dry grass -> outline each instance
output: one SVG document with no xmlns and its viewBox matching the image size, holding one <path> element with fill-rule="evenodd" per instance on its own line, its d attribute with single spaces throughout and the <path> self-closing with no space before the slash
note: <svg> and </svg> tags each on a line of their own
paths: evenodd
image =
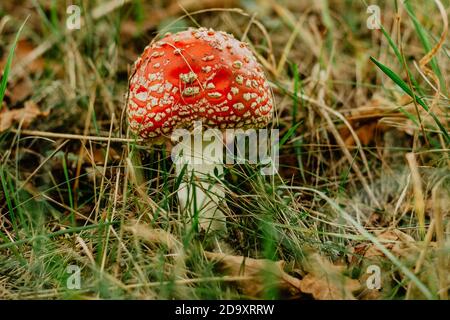
<svg viewBox="0 0 450 320">
<path fill-rule="evenodd" d="M 381 16 L 385 32 L 366 28 L 367 8 L 364 1 L 256 1 L 220 0 L 196 1 L 82 1 L 83 22 L 80 30 L 65 29 L 66 5 L 60 1 L 30 1 L 0 3 L 0 68 L 5 69 L 8 51 L 22 22 L 30 15 L 17 46 L 0 115 L 3 123 L 11 110 L 19 110 L 30 100 L 42 110 L 34 119 L 14 118 L 0 135 L 0 299 L 134 298 L 139 299 L 194 298 L 253 298 L 246 275 L 225 274 L 208 256 L 215 246 L 207 236 L 193 232 L 182 220 L 175 194 L 179 183 L 165 146 L 149 146 L 129 136 L 123 114 L 130 66 L 147 44 L 157 35 L 198 25 L 223 30 L 249 42 L 269 76 L 276 101 L 276 117 L 271 125 L 288 138 L 280 149 L 280 173 L 273 177 L 261 176 L 256 168 L 246 165 L 227 167 L 223 181 L 230 213 L 227 219 L 229 233 L 221 246 L 228 254 L 286 262 L 284 270 L 298 279 L 312 279 L 321 291 L 339 292 L 340 286 L 322 289 L 323 277 L 339 273 L 362 284 L 348 294 L 359 299 L 448 299 L 450 232 L 449 214 L 450 202 L 449 142 L 439 123 L 448 132 L 449 122 L 448 78 L 450 63 L 446 34 L 449 1 L 410 2 L 409 8 L 394 1 L 382 4 Z M 304 290 L 285 293 L 269 284 L 263 297 L 308 299 L 324 297 Z M 407 94 L 369 59 L 372 55 L 414 90 L 416 97 Z M 381 290 L 370 290 L 366 285 L 368 265 L 381 267 Z M 81 267 L 81 289 L 73 290 L 67 288 L 68 264 Z M 310 263 L 313 259 L 324 270 L 314 275 Z M 426 112 L 420 102 L 430 108 Z"/>
</svg>

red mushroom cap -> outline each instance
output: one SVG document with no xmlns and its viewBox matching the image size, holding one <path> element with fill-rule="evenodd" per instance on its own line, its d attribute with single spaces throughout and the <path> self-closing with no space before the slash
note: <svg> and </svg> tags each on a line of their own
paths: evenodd
<svg viewBox="0 0 450 320">
<path fill-rule="evenodd" d="M 202 121 L 205 126 L 223 129 L 246 127 L 258 128 L 266 126 L 272 115 L 273 100 L 269 85 L 261 67 L 246 43 L 236 40 L 233 36 L 226 33 L 201 28 L 192 29 L 169 35 L 147 47 L 141 57 L 136 61 L 134 73 L 130 81 L 129 96 L 127 110 L 131 130 L 145 138 L 151 138 L 170 133 L 176 128 L 189 127 L 195 121 Z"/>
</svg>

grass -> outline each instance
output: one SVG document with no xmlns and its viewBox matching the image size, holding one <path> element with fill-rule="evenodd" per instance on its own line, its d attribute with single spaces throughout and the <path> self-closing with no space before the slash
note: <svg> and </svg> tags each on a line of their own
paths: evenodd
<svg viewBox="0 0 450 320">
<path fill-rule="evenodd" d="M 449 145 L 448 42 L 438 43 L 445 26 L 435 2 L 408 1 L 406 5 L 388 2 L 381 7 L 383 27 L 380 31 L 366 29 L 366 3 L 339 1 L 268 1 L 261 7 L 250 1 L 235 1 L 233 5 L 241 10 L 224 8 L 226 1 L 214 3 L 214 9 L 187 1 L 184 7 L 157 2 L 129 1 L 119 6 L 107 6 L 115 1 L 83 1 L 81 30 L 65 30 L 66 7 L 60 1 L 30 1 L 25 10 L 14 4 L 0 4 L 0 82 L 1 120 L 33 100 L 45 114 L 28 123 L 20 118 L 0 134 L 0 299 L 236 299 L 259 298 L 320 299 L 317 294 L 298 289 L 293 293 L 278 283 L 277 273 L 269 266 L 261 273 L 249 275 L 257 289 L 246 281 L 250 271 L 242 272 L 243 265 L 230 266 L 228 260 L 216 262 L 209 256 L 218 249 L 215 240 L 188 223 L 179 208 L 176 193 L 182 180 L 177 176 L 166 145 L 149 145 L 129 135 L 123 111 L 131 64 L 153 38 L 168 30 L 173 32 L 198 25 L 226 31 L 251 43 L 269 78 L 276 101 L 276 115 L 270 127 L 280 129 L 280 167 L 276 176 L 262 176 L 258 166 L 243 163 L 225 167 L 223 177 L 217 177 L 226 193 L 228 231 L 219 244 L 224 253 L 236 256 L 285 262 L 284 272 L 302 281 L 313 275 L 320 292 L 332 291 L 323 279 L 330 280 L 338 292 L 348 290 L 342 279 L 354 279 L 360 285 L 345 298 L 370 299 L 448 299 L 450 172 Z M 369 290 L 367 268 L 373 264 L 381 267 L 381 290 Z M 70 265 L 80 268 L 81 288 L 69 289 Z M 435 46 L 440 45 L 427 65 L 428 73 L 419 62 Z M 450 2 L 440 0 L 446 9 Z"/>
<path fill-rule="evenodd" d="M 432 112 L 424 101 L 414 93 L 406 83 L 396 74 L 390 69 L 372 57 L 371 56 L 371 60 L 390 78 L 398 85 L 402 88 L 402 90 L 406 93 L 418 103 L 422 106 L 425 111 L 427 111 L 436 123 L 437 126 L 441 131 L 447 142 L 450 142 L 450 137 L 447 130 L 441 123 L 437 116 Z"/>
<path fill-rule="evenodd" d="M 0 83 L 0 102 L 3 102 L 4 97 L 6 90 L 8 80 L 8 76 L 10 71 L 15 49 L 22 30 L 26 23 L 26 19 L 22 25 L 21 25 L 11 46 L 9 53 L 7 57 L 6 63 L 4 66 L 2 74 L 2 79 Z M 0 106 L 0 110 L 3 105 L 2 103 Z"/>
</svg>

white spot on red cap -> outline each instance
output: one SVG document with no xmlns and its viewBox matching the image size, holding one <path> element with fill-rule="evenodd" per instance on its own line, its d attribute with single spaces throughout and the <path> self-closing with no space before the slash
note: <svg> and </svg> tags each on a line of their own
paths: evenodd
<svg viewBox="0 0 450 320">
<path fill-rule="evenodd" d="M 135 95 L 136 99 L 141 101 L 145 101 L 147 99 L 148 93 L 147 91 L 143 91 L 145 92 L 140 92 Z"/>
<path fill-rule="evenodd" d="M 209 55 L 204 57 L 203 56 L 202 60 L 205 61 L 205 62 L 214 60 L 214 55 Z"/>
<path fill-rule="evenodd" d="M 206 73 L 207 73 L 211 72 L 212 68 L 211 66 L 204 66 L 203 68 L 202 66 L 202 71 Z"/>
<path fill-rule="evenodd" d="M 212 98 L 219 98 L 223 95 L 219 92 L 211 92 L 207 94 L 209 95 L 208 96 Z"/>
<path fill-rule="evenodd" d="M 192 96 L 196 95 L 200 92 L 200 88 L 196 86 L 194 87 L 188 87 L 184 89 L 182 94 L 185 96 Z"/>
<path fill-rule="evenodd" d="M 189 84 L 194 82 L 197 78 L 197 74 L 191 71 L 187 73 L 180 73 L 179 78 L 180 76 L 181 81 L 183 81 L 185 83 L 189 83 Z"/>
<path fill-rule="evenodd" d="M 233 62 L 233 67 L 237 69 L 240 69 L 241 68 L 243 64 L 241 63 L 243 62 L 238 60 Z"/>
</svg>

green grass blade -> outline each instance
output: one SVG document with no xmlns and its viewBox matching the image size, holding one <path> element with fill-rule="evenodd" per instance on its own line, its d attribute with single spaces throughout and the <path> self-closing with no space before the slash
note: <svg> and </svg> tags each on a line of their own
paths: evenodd
<svg viewBox="0 0 450 320">
<path fill-rule="evenodd" d="M 287 133 L 283 136 L 279 143 L 279 145 L 280 147 L 285 144 L 290 137 L 294 134 L 296 129 L 302 124 L 302 122 L 298 122 L 298 123 L 290 128 L 289 129 Z"/>
<path fill-rule="evenodd" d="M 19 29 L 16 35 L 13 43 L 10 49 L 4 69 L 2 78 L 0 84 L 0 111 L 2 107 L 2 104 L 6 90 L 9 74 L 10 71 L 15 49 L 20 36 L 20 34 L 26 23 L 29 17 L 29 15 L 22 24 Z"/>
<path fill-rule="evenodd" d="M 66 181 L 66 183 L 68 190 L 67 194 L 68 194 L 70 208 L 73 209 L 74 209 L 74 205 L 72 191 L 72 187 L 71 189 L 69 174 L 65 157 L 63 155 L 62 160 L 63 170 Z M 75 225 L 75 216 L 72 210 L 71 213 L 71 219 L 72 225 Z"/>
<path fill-rule="evenodd" d="M 426 34 L 426 31 L 418 20 L 409 2 L 410 1 L 405 1 L 404 4 L 406 10 L 412 21 L 420 41 L 426 53 L 430 52 L 432 49 L 431 45 Z M 438 78 L 440 83 L 440 87 L 445 91 L 445 81 L 441 71 L 435 57 L 433 57 L 430 62 L 431 68 Z"/>
<path fill-rule="evenodd" d="M 424 94 L 421 87 L 418 85 L 417 81 L 412 73 L 408 67 L 404 58 L 399 49 L 390 36 L 384 28 L 385 27 L 381 26 L 381 30 L 383 34 L 387 40 L 390 46 L 393 50 L 395 54 L 400 65 L 405 66 L 407 72 L 415 89 L 417 90 L 419 94 L 423 96 Z"/>
<path fill-rule="evenodd" d="M 4 171 L 4 167 L 0 165 L 0 178 L 1 184 L 9 213 L 9 218 L 10 216 L 11 223 L 16 234 L 19 236 L 20 234 L 18 231 L 18 224 L 16 220 L 15 212 L 14 211 L 13 200 L 10 194 L 10 190 L 8 185 Z"/>
<path fill-rule="evenodd" d="M 402 79 L 394 72 L 386 66 L 381 63 L 374 58 L 370 57 L 371 61 L 375 63 L 379 68 L 405 92 L 427 111 L 431 116 L 441 131 L 445 138 L 448 144 L 450 141 L 450 137 L 446 129 L 441 123 L 437 117 L 429 108 L 422 98 L 418 97 Z"/>
<path fill-rule="evenodd" d="M 85 226 L 75 227 L 70 228 L 61 230 L 44 235 L 36 236 L 20 240 L 13 242 L 9 242 L 4 244 L 0 244 L 0 250 L 29 243 L 35 241 L 37 238 L 42 237 L 52 238 L 65 234 L 77 233 L 88 230 L 105 227 L 107 226 L 114 225 L 118 223 L 118 221 L 114 222 L 111 222 L 98 224 L 94 224 Z"/>
</svg>

